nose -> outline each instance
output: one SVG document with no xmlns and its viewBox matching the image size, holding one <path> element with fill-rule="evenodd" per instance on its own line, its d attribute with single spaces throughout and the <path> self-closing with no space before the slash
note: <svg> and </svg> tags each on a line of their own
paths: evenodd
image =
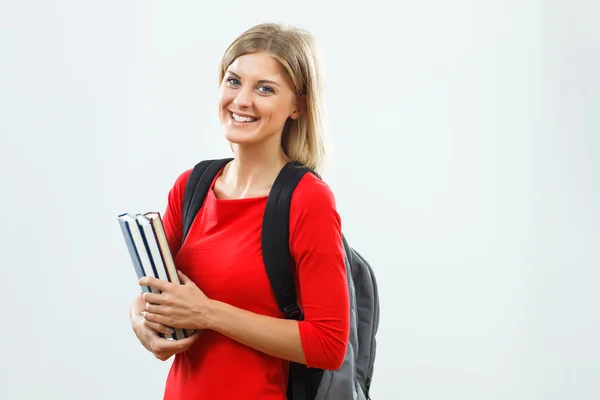
<svg viewBox="0 0 600 400">
<path fill-rule="evenodd" d="M 252 104 L 252 97 L 251 88 L 247 88 L 241 87 L 243 88 L 239 89 L 237 95 L 233 101 L 236 106 L 240 108 L 249 108 Z"/>
</svg>

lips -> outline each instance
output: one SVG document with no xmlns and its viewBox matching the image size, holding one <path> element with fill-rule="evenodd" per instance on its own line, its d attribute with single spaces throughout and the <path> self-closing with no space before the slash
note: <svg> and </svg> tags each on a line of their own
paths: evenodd
<svg viewBox="0 0 600 400">
<path fill-rule="evenodd" d="M 248 117 L 256 119 L 259 119 L 255 116 L 251 115 L 240 112 L 235 111 L 231 110 L 227 110 L 230 112 L 228 113 L 233 113 L 241 117 Z"/>
<path fill-rule="evenodd" d="M 239 123 L 252 123 L 258 121 L 259 118 L 257 118 L 253 116 L 231 112 L 229 112 L 230 117 L 234 122 Z"/>
</svg>

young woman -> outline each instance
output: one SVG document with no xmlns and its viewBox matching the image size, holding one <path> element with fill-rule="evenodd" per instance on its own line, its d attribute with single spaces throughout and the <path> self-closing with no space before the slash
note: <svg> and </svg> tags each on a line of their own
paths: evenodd
<svg viewBox="0 0 600 400">
<path fill-rule="evenodd" d="M 328 185 L 312 174 L 305 174 L 292 197 L 290 216 L 290 250 L 294 260 L 298 299 L 304 313 L 303 321 L 285 320 L 279 309 L 264 266 L 261 249 L 261 223 L 270 188 L 283 166 L 290 161 L 297 161 L 319 172 L 325 154 L 321 114 L 323 109 L 320 67 L 312 36 L 305 31 L 272 24 L 263 24 L 246 31 L 232 43 L 225 53 L 221 63 L 219 109 L 225 137 L 231 144 L 234 157 L 217 175 L 183 245 L 181 245 L 183 194 L 191 169 L 180 174 L 170 192 L 163 222 L 183 285 L 177 285 L 151 278 L 140 280 L 140 285 L 149 285 L 162 290 L 161 294 L 144 293 L 136 298 L 131 307 L 132 326 L 141 343 L 159 359 L 166 360 L 175 355 L 165 388 L 164 399 L 242 399 L 281 400 L 286 398 L 289 361 L 320 369 L 338 369 L 344 359 L 349 335 L 349 300 L 341 232 L 341 220 L 336 208 L 334 196 Z M 160 338 L 156 332 L 168 332 L 166 326 L 196 329 L 202 333 L 174 342 Z"/>
</svg>

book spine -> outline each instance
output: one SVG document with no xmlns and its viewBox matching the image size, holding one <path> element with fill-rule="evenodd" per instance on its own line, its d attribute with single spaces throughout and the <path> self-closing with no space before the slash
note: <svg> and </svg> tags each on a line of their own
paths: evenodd
<svg viewBox="0 0 600 400">
<path fill-rule="evenodd" d="M 152 257 L 150 248 L 145 232 L 144 228 L 137 217 L 135 223 L 137 224 L 138 228 L 144 247 L 145 254 L 149 262 L 149 265 L 152 271 L 148 271 L 148 273 L 158 279 L 160 279 L 157 271 Z M 158 335 L 162 338 L 172 337 L 174 335 L 164 334 L 159 332 Z M 157 290 L 160 295 L 161 291 Z"/>
<path fill-rule="evenodd" d="M 176 269 L 166 236 L 160 213 L 156 212 L 150 212 L 145 214 L 151 222 L 153 231 L 157 244 L 161 259 L 165 268 L 167 275 L 169 281 L 176 284 L 180 284 Z M 194 333 L 194 329 L 183 329 L 183 337 L 186 338 Z"/>
<path fill-rule="evenodd" d="M 145 276 L 144 270 L 141 263 L 137 248 L 134 243 L 132 236 L 131 228 L 129 223 L 123 219 L 119 218 L 119 223 L 134 267 L 138 280 Z M 143 292 L 151 292 L 151 288 L 148 286 L 142 286 L 141 288 Z"/>
<path fill-rule="evenodd" d="M 138 216 L 138 217 L 142 223 L 145 243 L 149 251 L 149 255 L 156 275 L 160 280 L 170 281 L 169 277 L 164 265 L 162 256 L 152 222 L 144 216 Z M 174 330 L 174 334 L 170 336 L 176 340 L 182 339 L 186 337 L 182 328 L 174 328 L 170 327 Z"/>
</svg>

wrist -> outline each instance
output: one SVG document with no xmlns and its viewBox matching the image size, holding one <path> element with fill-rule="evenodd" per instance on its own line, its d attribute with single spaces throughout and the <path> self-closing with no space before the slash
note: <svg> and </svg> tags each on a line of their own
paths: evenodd
<svg viewBox="0 0 600 400">
<path fill-rule="evenodd" d="M 131 316 L 131 325 L 133 330 L 135 334 L 139 336 L 140 333 L 144 323 L 143 317 L 139 314 L 136 314 L 138 315 L 132 313 Z"/>
<path fill-rule="evenodd" d="M 140 302 L 141 295 L 135 299 L 130 308 L 130 320 L 133 327 L 135 331 L 139 325 L 144 323 L 143 322 L 143 318 L 141 314 L 142 311 L 144 311 L 144 307 L 143 302 Z"/>
<path fill-rule="evenodd" d="M 138 316 L 142 313 L 141 312 L 145 310 L 145 306 L 146 302 L 144 301 L 143 296 L 144 295 L 140 294 L 139 295 L 135 297 L 130 306 L 130 318 L 135 318 L 133 317 Z"/>
<path fill-rule="evenodd" d="M 219 329 L 219 325 L 218 321 L 219 321 L 218 315 L 219 315 L 222 304 L 221 302 L 214 300 L 209 300 L 205 309 L 201 324 L 200 329 L 208 329 L 216 331 L 220 330 Z"/>
</svg>

